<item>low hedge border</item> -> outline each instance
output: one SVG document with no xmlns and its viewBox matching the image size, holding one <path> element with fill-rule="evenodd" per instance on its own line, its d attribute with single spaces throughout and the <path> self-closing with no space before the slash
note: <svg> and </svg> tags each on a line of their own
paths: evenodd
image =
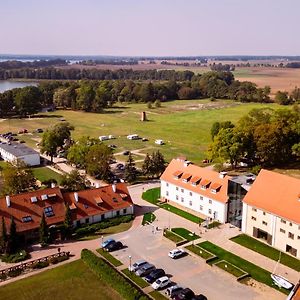
<svg viewBox="0 0 300 300">
<path fill-rule="evenodd" d="M 95 255 L 94 253 L 84 248 L 81 252 L 81 258 L 93 272 L 114 289 L 126 300 L 137 300 L 135 299 L 143 300 L 147 300 L 152 299 L 147 295 L 133 282 L 126 277 L 120 272 L 111 265 L 104 259 Z"/>
</svg>

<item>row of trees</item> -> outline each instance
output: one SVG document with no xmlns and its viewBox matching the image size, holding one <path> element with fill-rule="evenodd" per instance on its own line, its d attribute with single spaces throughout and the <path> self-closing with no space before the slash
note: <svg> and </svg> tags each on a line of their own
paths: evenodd
<svg viewBox="0 0 300 300">
<path fill-rule="evenodd" d="M 236 167 L 241 160 L 246 159 L 248 164 L 266 166 L 279 166 L 293 161 L 295 158 L 300 156 L 300 111 L 298 106 L 294 106 L 293 109 L 283 109 L 279 110 L 265 109 L 257 109 L 253 110 L 247 115 L 241 118 L 236 126 L 230 122 L 216 123 L 212 125 L 211 133 L 213 140 L 209 150 L 210 157 L 215 161 L 224 162 L 229 161 L 232 166 Z"/>
</svg>

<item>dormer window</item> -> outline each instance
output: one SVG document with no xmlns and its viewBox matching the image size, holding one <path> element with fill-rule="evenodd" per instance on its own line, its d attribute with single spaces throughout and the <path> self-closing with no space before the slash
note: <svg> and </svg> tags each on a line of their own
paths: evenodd
<svg viewBox="0 0 300 300">
<path fill-rule="evenodd" d="M 31 197 L 31 202 L 34 203 L 38 201 L 37 197 L 36 196 L 32 196 L 34 197 Z"/>
<path fill-rule="evenodd" d="M 32 221 L 32 217 L 30 216 L 24 216 L 26 217 L 22 217 L 22 222 L 27 223 L 27 222 L 31 222 Z"/>
<path fill-rule="evenodd" d="M 181 176 L 181 178 L 183 181 L 183 182 L 187 183 L 192 176 L 191 174 L 185 173 Z"/>
<path fill-rule="evenodd" d="M 222 185 L 219 183 L 213 183 L 210 188 L 211 188 L 211 193 L 216 194 L 220 189 Z"/>
<path fill-rule="evenodd" d="M 44 210 L 45 216 L 48 217 L 54 216 L 54 212 L 52 206 L 47 206 L 49 207 L 45 207 Z"/>
<path fill-rule="evenodd" d="M 175 171 L 177 172 L 173 173 L 173 176 L 177 179 L 178 179 L 182 176 L 183 172 L 181 171 Z"/>
<path fill-rule="evenodd" d="M 200 184 L 201 186 L 201 188 L 202 190 L 206 190 L 209 186 L 211 182 L 209 180 L 205 179 L 203 179 Z"/>
<path fill-rule="evenodd" d="M 217 190 L 215 189 L 211 189 L 211 193 L 216 194 L 217 192 Z"/>
<path fill-rule="evenodd" d="M 190 184 L 191 182 L 192 186 L 197 186 L 197 183 L 198 185 L 201 180 L 201 177 L 194 176 L 194 178 L 193 176 L 190 180 Z"/>
</svg>

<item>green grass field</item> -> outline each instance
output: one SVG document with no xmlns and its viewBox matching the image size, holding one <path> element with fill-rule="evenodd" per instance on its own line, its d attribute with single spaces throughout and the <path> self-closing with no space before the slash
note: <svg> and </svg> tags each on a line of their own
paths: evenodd
<svg viewBox="0 0 300 300">
<path fill-rule="evenodd" d="M 167 230 L 164 232 L 164 236 L 170 240 L 176 243 L 180 242 L 184 240 L 185 239 L 181 237 L 176 234 L 175 234 L 171 231 L 170 230 Z"/>
<path fill-rule="evenodd" d="M 101 255 L 108 261 L 113 265 L 116 267 L 121 266 L 122 264 L 122 262 L 117 259 L 112 255 L 108 252 L 104 250 L 101 248 L 97 249 L 96 251 Z"/>
<path fill-rule="evenodd" d="M 65 299 L 80 300 L 84 299 L 95 300 L 103 299 L 112 300 L 121 300 L 122 298 L 118 293 L 105 283 L 90 270 L 80 259 L 76 261 L 72 262 L 24 279 L 12 283 L 4 286 L 0 287 L 0 299 L 11 300 L 58 300 Z"/>
<path fill-rule="evenodd" d="M 184 228 L 172 228 L 171 230 L 182 237 L 188 241 L 192 241 L 197 239 L 200 237 L 194 233 L 193 233 L 188 230 Z"/>
<path fill-rule="evenodd" d="M 215 265 L 220 268 L 236 277 L 239 277 L 243 275 L 248 274 L 235 266 L 231 264 L 226 261 L 223 260 L 214 264 Z"/>
<path fill-rule="evenodd" d="M 42 182 L 47 180 L 54 179 L 60 184 L 62 179 L 62 175 L 46 167 L 39 167 L 35 168 L 32 168 L 33 173 L 36 178 L 40 181 Z"/>
<path fill-rule="evenodd" d="M 143 217 L 142 224 L 143 225 L 151 223 L 156 219 L 156 216 L 152 213 L 145 213 Z"/>
<path fill-rule="evenodd" d="M 78 111 L 62 110 L 43 114 L 47 117 L 40 118 L 5 120 L 1 123 L 1 133 L 9 131 L 17 132 L 21 128 L 26 128 L 30 133 L 19 137 L 32 146 L 40 139 L 41 135 L 33 132 L 36 128 L 41 128 L 45 129 L 51 125 L 57 123 L 61 117 L 75 126 L 75 130 L 72 134 L 75 140 L 83 135 L 89 135 L 96 138 L 102 135 L 107 135 L 111 134 L 115 136 L 116 140 L 106 141 L 104 143 L 117 145 L 116 153 L 126 150 L 143 149 L 142 153 L 151 152 L 158 149 L 162 151 L 168 161 L 174 157 L 182 154 L 186 156 L 191 160 L 198 163 L 202 161 L 206 156 L 205 152 L 211 140 L 210 135 L 210 128 L 214 121 L 221 121 L 230 120 L 234 123 L 253 108 L 268 107 L 278 107 L 273 104 L 239 104 L 229 100 L 223 101 L 210 102 L 207 100 L 180 100 L 163 103 L 162 108 L 148 109 L 145 104 L 130 104 L 110 109 L 103 114 L 87 113 Z M 126 135 L 134 133 L 138 134 L 142 137 L 146 137 L 150 140 L 144 143 L 140 140 L 131 141 L 126 139 Z M 147 112 L 148 122 L 140 122 L 140 114 L 143 110 Z M 163 139 L 166 144 L 161 146 L 155 145 L 155 139 Z"/>
<path fill-rule="evenodd" d="M 206 260 L 213 257 L 213 255 L 207 251 L 197 245 L 190 245 L 186 247 L 184 247 L 188 250 L 201 257 Z"/>
<path fill-rule="evenodd" d="M 275 261 L 278 261 L 280 255 L 280 251 L 253 238 L 244 234 L 242 234 L 230 239 L 233 241 L 241 245 L 261 254 Z M 289 267 L 299 272 L 300 272 L 300 260 L 289 255 L 281 252 L 280 263 Z"/>
</svg>

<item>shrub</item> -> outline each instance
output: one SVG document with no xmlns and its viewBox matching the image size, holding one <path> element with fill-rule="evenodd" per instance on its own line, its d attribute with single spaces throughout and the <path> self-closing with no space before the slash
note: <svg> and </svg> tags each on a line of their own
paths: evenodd
<svg viewBox="0 0 300 300">
<path fill-rule="evenodd" d="M 56 264 L 58 263 L 69 259 L 69 257 L 65 255 L 65 256 L 54 257 L 50 259 L 50 263 L 52 264 Z"/>
<path fill-rule="evenodd" d="M 89 250 L 83 249 L 81 252 L 81 258 L 89 267 L 95 273 L 104 281 L 119 293 L 123 299 L 132 300 L 136 299 L 145 300 L 150 298 L 140 290 L 135 287 L 132 283 L 127 280 L 117 271 L 105 262 L 105 260 L 97 256 Z"/>
<path fill-rule="evenodd" d="M 22 270 L 20 269 L 14 269 L 8 272 L 8 274 L 9 277 L 15 277 L 19 276 L 22 272 Z"/>
<path fill-rule="evenodd" d="M 32 269 L 41 269 L 46 267 L 49 266 L 49 262 L 47 261 L 39 261 L 41 262 L 37 262 L 32 265 Z"/>
<path fill-rule="evenodd" d="M 1 256 L 1 260 L 4 262 L 9 263 L 17 263 L 25 260 L 29 258 L 30 258 L 30 256 L 25 250 L 21 250 L 16 253 L 12 254 L 6 254 Z"/>
<path fill-rule="evenodd" d="M 7 276 L 6 274 L 0 274 L 0 280 L 2 281 L 6 280 Z"/>
</svg>

